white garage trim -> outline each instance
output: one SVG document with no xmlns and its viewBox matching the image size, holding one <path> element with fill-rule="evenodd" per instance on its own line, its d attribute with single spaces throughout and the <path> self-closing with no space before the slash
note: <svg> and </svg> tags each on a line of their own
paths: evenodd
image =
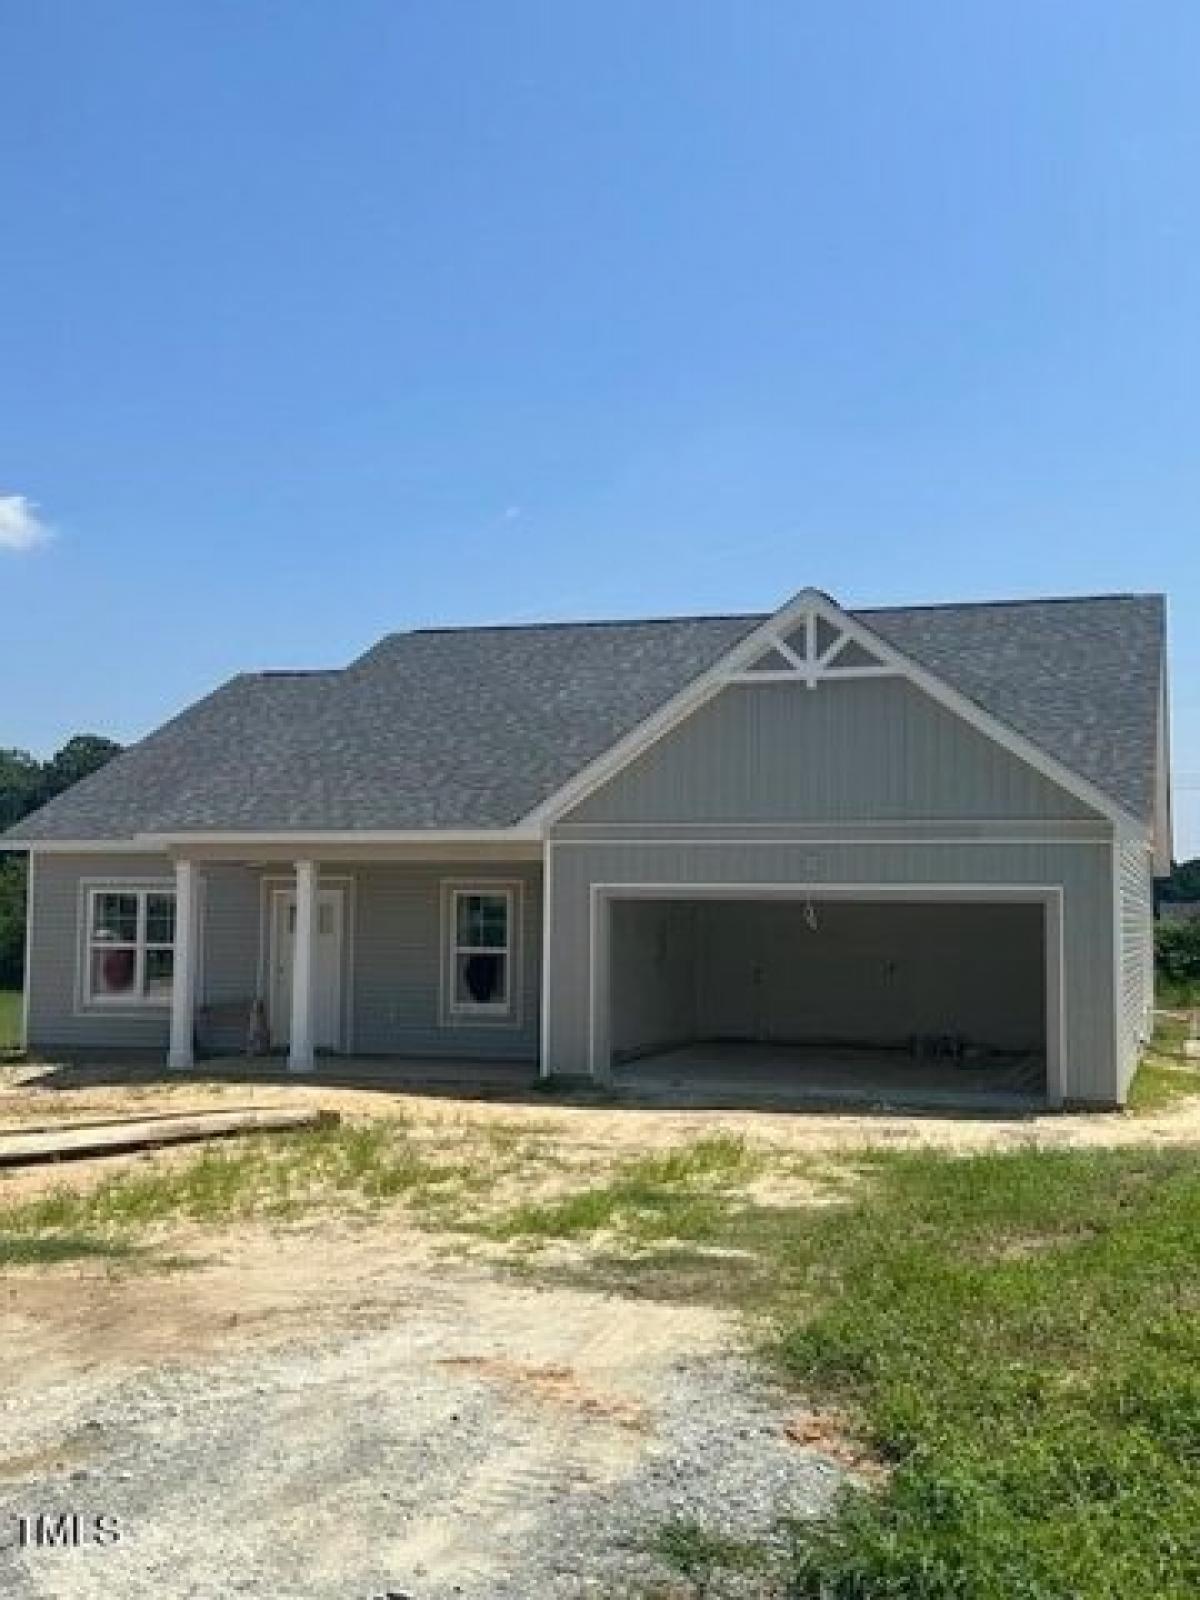
<svg viewBox="0 0 1200 1600">
<path fill-rule="evenodd" d="M 619 900 L 824 900 L 956 903 L 1039 904 L 1043 907 L 1045 990 L 1046 1091 L 1048 1105 L 1058 1107 L 1064 1103 L 1066 1063 L 1062 888 L 1054 885 L 865 884 L 793 883 L 593 883 L 590 887 L 589 928 L 588 1058 L 590 1075 L 598 1082 L 608 1082 L 611 1072 L 610 1011 L 610 939 L 612 902 Z"/>
</svg>

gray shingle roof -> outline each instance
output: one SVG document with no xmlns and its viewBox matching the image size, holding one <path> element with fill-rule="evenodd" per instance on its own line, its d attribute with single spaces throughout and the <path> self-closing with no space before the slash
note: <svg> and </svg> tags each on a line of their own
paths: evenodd
<svg viewBox="0 0 1200 1600">
<path fill-rule="evenodd" d="M 122 838 L 143 832 L 493 828 L 513 824 L 716 661 L 764 618 L 743 616 L 419 631 L 388 636 L 347 670 L 240 675 L 11 830 L 21 840 Z M 856 612 L 866 625 L 1143 818 L 1152 813 L 1164 609 L 1160 596 L 1119 597 Z"/>
</svg>

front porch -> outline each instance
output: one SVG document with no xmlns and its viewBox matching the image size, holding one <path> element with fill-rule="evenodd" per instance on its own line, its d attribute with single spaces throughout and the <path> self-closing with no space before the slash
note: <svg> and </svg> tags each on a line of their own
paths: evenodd
<svg viewBox="0 0 1200 1600">
<path fill-rule="evenodd" d="M 173 857 L 174 940 L 167 1023 L 167 1064 L 176 1074 L 190 1071 L 198 1060 L 269 1081 L 276 1074 L 316 1076 L 322 1081 L 396 1080 L 395 1062 L 429 1062 L 437 1070 L 418 1074 L 425 1083 L 464 1082 L 467 1075 L 485 1086 L 494 1068 L 501 1082 L 537 1075 L 541 980 L 541 864 L 528 853 L 467 851 L 449 861 L 411 847 L 279 857 L 278 848 L 261 860 L 231 859 L 223 852 Z"/>
</svg>

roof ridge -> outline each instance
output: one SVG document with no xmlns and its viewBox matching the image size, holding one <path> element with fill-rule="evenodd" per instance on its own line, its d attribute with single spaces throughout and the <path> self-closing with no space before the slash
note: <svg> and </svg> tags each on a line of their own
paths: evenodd
<svg viewBox="0 0 1200 1600">
<path fill-rule="evenodd" d="M 603 618 L 547 619 L 525 622 L 470 623 L 435 625 L 389 630 L 376 643 L 393 638 L 469 633 L 524 632 L 640 626 L 667 626 L 685 623 L 766 621 L 777 613 L 771 610 L 719 613 L 697 613 Z M 885 613 L 948 610 L 1016 608 L 1026 606 L 1069 605 L 1102 601 L 1161 600 L 1165 598 L 1163 591 L 1109 591 L 1080 594 L 1066 594 L 973 600 L 906 603 L 863 606 L 847 605 L 844 609 L 851 615 L 875 615 Z"/>
<path fill-rule="evenodd" d="M 907 612 L 937 610 L 1004 609 L 1028 606 L 1065 605 L 1109 601 L 1150 600 L 1165 600 L 1164 591 L 1106 591 L 1082 594 L 1066 595 L 1031 596 L 1002 599 L 929 602 L 846 608 L 851 615 L 870 615 L 888 612 Z"/>
<path fill-rule="evenodd" d="M 772 611 L 682 614 L 661 616 L 540 620 L 524 623 L 453 624 L 394 630 L 382 637 L 386 638 L 455 633 L 552 631 L 573 628 L 603 628 L 629 626 L 664 626 L 687 622 L 748 622 L 771 617 Z"/>
<path fill-rule="evenodd" d="M 239 677 L 255 679 L 293 677 L 324 676 L 339 676 L 347 669 L 339 667 L 329 668 L 265 668 L 238 674 Z"/>
</svg>

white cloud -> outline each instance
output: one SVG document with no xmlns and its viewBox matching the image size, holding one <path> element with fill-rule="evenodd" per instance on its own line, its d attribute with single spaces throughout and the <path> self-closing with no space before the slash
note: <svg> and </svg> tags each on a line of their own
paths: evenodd
<svg viewBox="0 0 1200 1600">
<path fill-rule="evenodd" d="M 522 507 L 514 504 L 506 507 L 503 513 L 502 521 L 511 522 L 519 519 L 522 514 Z"/>
<path fill-rule="evenodd" d="M 39 515 L 37 506 L 24 495 L 16 494 L 0 494 L 0 550 L 23 552 L 48 541 L 53 536 L 50 527 Z"/>
</svg>

